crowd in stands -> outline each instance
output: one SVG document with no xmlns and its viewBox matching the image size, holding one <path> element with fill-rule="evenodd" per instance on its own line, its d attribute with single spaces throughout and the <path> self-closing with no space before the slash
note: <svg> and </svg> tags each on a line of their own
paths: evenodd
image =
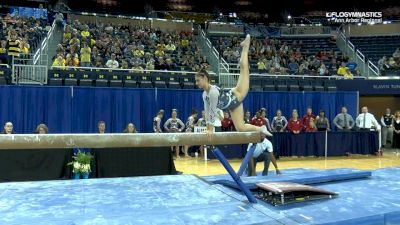
<svg viewBox="0 0 400 225">
<path fill-rule="evenodd" d="M 283 40 L 271 38 L 253 39 L 250 48 L 249 54 L 252 72 L 276 74 L 307 75 L 326 76 L 339 74 L 347 78 L 351 78 L 359 73 L 356 68 L 356 64 L 351 62 L 348 57 L 340 54 L 332 49 L 318 51 L 314 54 L 310 53 L 309 49 L 305 49 L 302 40 L 294 40 L 290 42 Z M 237 63 L 240 55 L 240 42 L 242 38 L 238 37 L 220 37 L 214 44 L 227 62 Z"/>
<path fill-rule="evenodd" d="M 56 55 L 54 58 L 53 66 L 88 67 L 129 69 L 134 70 L 176 70 L 197 71 L 201 69 L 209 70 L 209 66 L 206 59 L 202 54 L 191 32 L 179 32 L 175 31 L 167 32 L 147 27 L 139 27 L 131 25 L 115 25 L 99 23 L 82 23 L 76 20 L 65 26 L 62 43 L 57 46 Z"/>
<path fill-rule="evenodd" d="M 400 68 L 400 48 L 397 48 L 390 58 L 384 56 L 378 61 L 378 65 L 379 69 L 383 74 L 388 70 L 399 70 Z"/>
<path fill-rule="evenodd" d="M 47 18 L 34 19 L 33 17 L 29 18 L 14 16 L 8 14 L 5 16 L 0 18 L 0 64 L 10 64 L 10 56 L 23 56 L 30 53 L 34 52 L 40 44 L 41 40 L 46 36 L 48 31 L 50 28 Z"/>
</svg>

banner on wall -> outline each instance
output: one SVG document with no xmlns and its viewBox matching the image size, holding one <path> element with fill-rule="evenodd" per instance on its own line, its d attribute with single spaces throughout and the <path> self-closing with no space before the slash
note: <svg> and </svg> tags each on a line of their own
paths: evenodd
<svg viewBox="0 0 400 225">
<path fill-rule="evenodd" d="M 389 80 L 340 80 L 336 81 L 337 89 L 339 91 L 358 91 L 360 95 L 387 95 L 400 94 L 400 80 L 395 79 L 391 79 Z"/>
</svg>

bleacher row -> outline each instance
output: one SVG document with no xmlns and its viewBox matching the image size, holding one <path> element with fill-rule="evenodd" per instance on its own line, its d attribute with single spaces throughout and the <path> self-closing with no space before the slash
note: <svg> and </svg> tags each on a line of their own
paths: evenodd
<svg viewBox="0 0 400 225">
<path fill-rule="evenodd" d="M 361 37 L 351 37 L 350 40 L 355 46 L 357 48 L 375 63 L 377 63 L 378 60 L 384 56 L 391 57 L 393 53 L 396 49 L 400 47 L 400 36 L 395 35 L 397 36 L 383 36 Z"/>
<path fill-rule="evenodd" d="M 274 39 L 278 40 L 282 43 L 286 42 L 289 46 L 290 45 L 295 41 L 297 42 L 301 41 L 302 42 L 301 51 L 303 54 L 307 52 L 307 50 L 310 55 L 314 55 L 319 51 L 329 51 L 334 50 L 332 51 L 340 53 L 340 50 L 336 45 L 335 43 L 331 41 L 330 37 L 275 37 Z M 214 45 L 215 44 L 217 43 L 219 39 L 223 38 L 227 38 L 227 36 L 211 36 L 210 39 Z M 225 49 L 220 48 L 219 49 L 217 45 L 216 46 L 222 54 Z M 263 39 L 258 39 L 259 41 L 263 41 Z M 227 44 L 231 43 L 229 40 Z M 230 47 L 232 46 L 227 46 Z"/>
<path fill-rule="evenodd" d="M 295 41 L 298 46 L 291 46 L 295 49 L 299 48 L 302 55 L 304 55 L 307 57 L 311 56 L 315 56 L 317 52 L 325 51 L 328 52 L 332 51 L 337 54 L 338 58 L 339 57 L 343 56 L 336 44 L 332 41 L 330 37 L 277 37 L 273 39 L 279 40 L 282 43 L 286 42 L 290 46 Z M 220 40 L 225 40 L 226 36 L 211 36 L 210 39 L 215 47 L 216 46 L 221 55 L 225 49 L 217 42 Z M 258 73 L 257 65 L 258 59 L 254 58 L 249 60 L 250 66 L 250 73 Z M 331 63 L 331 59 L 325 60 L 323 62 L 328 68 Z M 233 63 L 234 65 L 238 61 L 231 61 L 227 60 L 228 63 Z M 228 38 L 228 46 L 225 47 L 233 47 L 229 45 L 232 43 Z M 257 39 L 262 42 L 264 39 Z M 299 43 L 301 40 L 302 44 L 300 46 Z"/>
<path fill-rule="evenodd" d="M 304 53 L 308 50 L 311 55 L 315 55 L 318 51 L 330 51 L 332 50 L 336 52 L 340 52 L 340 50 L 335 43 L 336 42 L 332 42 L 330 37 L 311 37 L 313 38 L 307 37 L 278 37 L 280 38 L 276 38 L 282 42 L 286 42 L 290 45 L 293 41 L 302 41 L 303 45 L 300 52 Z"/>
<path fill-rule="evenodd" d="M 156 72 L 158 71 L 150 72 L 146 71 L 142 72 L 138 71 L 132 72 L 124 71 L 102 70 L 89 71 L 85 70 L 49 70 L 48 84 L 52 86 L 84 86 L 107 87 L 116 87 L 139 88 L 162 88 L 185 89 L 195 89 L 194 73 L 180 72 L 179 71 L 166 73 L 164 72 Z M 211 80 L 214 84 L 218 82 L 217 76 L 211 76 Z"/>
<path fill-rule="evenodd" d="M 75 86 L 98 87 L 115 87 L 138 88 L 161 88 L 184 89 L 195 89 L 196 87 L 193 73 L 181 72 L 169 72 L 169 73 L 153 71 L 153 72 L 134 72 L 103 70 L 89 71 L 81 70 L 63 70 L 51 69 L 48 74 L 48 85 L 53 86 Z M 250 89 L 253 91 L 337 91 L 336 79 L 318 78 L 308 78 L 278 77 L 280 78 L 272 77 L 256 76 L 252 75 L 250 82 Z M 0 68 L 0 85 L 10 84 L 10 69 L 6 68 Z M 218 85 L 218 77 L 215 75 L 211 75 L 211 82 Z"/>
<path fill-rule="evenodd" d="M 354 45 L 358 49 L 370 60 L 376 65 L 378 65 L 378 61 L 385 55 L 388 59 L 392 57 L 396 49 L 400 47 L 400 35 L 395 35 L 393 36 L 379 36 L 357 37 L 351 37 L 350 40 Z M 396 68 L 389 68 L 385 70 L 384 75 L 389 76 L 400 76 L 400 70 L 398 64 Z"/>
<path fill-rule="evenodd" d="M 268 77 L 262 77 L 252 76 L 250 82 L 250 89 L 253 91 L 337 91 L 336 81 L 333 79 L 307 78 L 286 78 L 282 77 L 278 78 Z"/>
</svg>

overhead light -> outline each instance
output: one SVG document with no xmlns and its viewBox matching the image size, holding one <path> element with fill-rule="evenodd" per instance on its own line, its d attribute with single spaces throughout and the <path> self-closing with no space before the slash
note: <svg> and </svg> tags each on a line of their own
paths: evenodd
<svg viewBox="0 0 400 225">
<path fill-rule="evenodd" d="M 291 15 L 289 15 L 286 17 L 290 20 L 292 18 Z"/>
<path fill-rule="evenodd" d="M 363 24 L 361 23 L 356 24 L 359 26 L 360 26 Z"/>
</svg>

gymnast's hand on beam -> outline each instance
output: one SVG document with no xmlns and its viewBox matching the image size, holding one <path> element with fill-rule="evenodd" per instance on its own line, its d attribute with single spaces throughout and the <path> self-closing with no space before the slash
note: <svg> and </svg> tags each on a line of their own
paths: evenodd
<svg viewBox="0 0 400 225">
<path fill-rule="evenodd" d="M 212 137 L 213 131 L 211 130 L 205 130 L 204 132 L 207 136 L 208 139 L 211 140 L 211 135 Z"/>
</svg>

